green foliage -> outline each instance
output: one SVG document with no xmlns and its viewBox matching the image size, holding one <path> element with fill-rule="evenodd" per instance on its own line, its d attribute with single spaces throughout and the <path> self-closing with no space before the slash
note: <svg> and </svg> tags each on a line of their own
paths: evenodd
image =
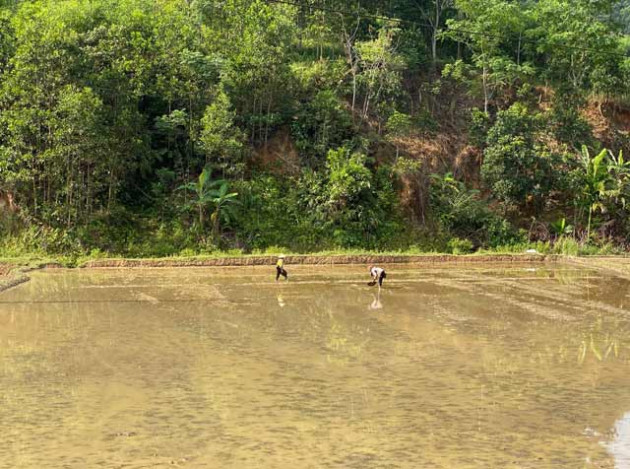
<svg viewBox="0 0 630 469">
<path fill-rule="evenodd" d="M 556 139 L 560 142 L 569 145 L 581 146 L 583 144 L 591 145 L 594 139 L 592 134 L 592 130 L 588 122 L 580 115 L 579 110 L 575 105 L 575 99 L 568 98 L 564 99 L 559 95 L 554 101 L 549 117 L 549 124 Z"/>
<path fill-rule="evenodd" d="M 612 21 L 605 21 L 610 12 L 611 2 L 603 2 L 543 0 L 532 4 L 531 16 L 536 26 L 531 29 L 531 35 L 536 40 L 537 48 L 544 60 L 543 75 L 547 80 L 557 85 L 560 93 L 575 97 L 583 95 L 585 91 L 593 91 L 606 89 L 613 92 L 619 92 L 626 84 L 613 91 L 610 86 L 613 82 L 614 73 L 609 73 L 617 66 L 616 61 L 620 60 L 617 55 L 617 41 L 611 32 L 618 28 Z M 565 17 L 570 17 L 571 21 L 557 21 Z"/>
<path fill-rule="evenodd" d="M 593 217 L 597 212 L 610 214 L 613 222 L 618 225 L 618 232 L 624 233 L 626 220 L 628 212 L 626 202 L 630 193 L 629 187 L 630 183 L 630 165 L 623 159 L 623 152 L 616 157 L 607 150 L 601 150 L 597 155 L 593 157 L 587 147 L 583 145 L 579 165 L 572 174 L 579 190 L 577 196 L 576 202 L 583 211 L 587 213 L 586 230 L 586 239 L 590 240 Z"/>
<path fill-rule="evenodd" d="M 574 238 L 566 236 L 561 236 L 554 244 L 552 252 L 556 254 L 575 256 L 580 253 L 580 247 L 578 242 Z"/>
<path fill-rule="evenodd" d="M 448 250 L 453 254 L 457 255 L 460 254 L 467 254 L 472 252 L 474 247 L 473 244 L 470 240 L 457 238 L 452 238 L 448 241 L 447 246 Z"/>
<path fill-rule="evenodd" d="M 8 1 L 0 5 L 0 243 L 8 251 L 30 250 L 83 254 L 172 255 L 179 253 L 214 253 L 217 249 L 262 250 L 274 245 L 298 251 L 328 249 L 404 249 L 411 245 L 446 250 L 450 238 L 470 241 L 475 248 L 522 244 L 523 236 L 511 225 L 529 227 L 529 220 L 571 219 L 575 233 L 593 243 L 626 243 L 630 235 L 630 188 L 628 164 L 617 150 L 629 144 L 622 138 L 598 142 L 583 112 L 587 103 L 621 103 L 629 96 L 628 40 L 615 18 L 626 10 L 607 2 L 545 0 L 521 4 L 500 0 L 437 0 L 426 3 L 393 1 L 384 6 L 371 1 L 354 8 L 337 1 L 335 15 L 313 3 L 307 7 L 260 1 L 34 0 Z M 469 143 L 484 151 L 482 164 L 448 152 Z M 396 15 L 408 21 L 366 19 L 375 13 Z M 464 183 L 447 174 L 428 180 L 428 171 L 453 171 Z M 551 228 L 560 237 L 568 235 L 566 225 Z M 580 151 L 581 144 L 598 153 L 595 157 Z M 607 146 L 615 149 L 615 155 L 597 152 Z"/>
<path fill-rule="evenodd" d="M 491 126 L 490 119 L 487 113 L 475 108 L 471 113 L 471 119 L 469 131 L 470 138 L 470 142 L 478 148 L 484 148 L 486 141 L 488 132 Z"/>
<path fill-rule="evenodd" d="M 396 49 L 395 39 L 400 30 L 385 25 L 379 29 L 377 35 L 369 40 L 357 42 L 356 49 L 360 67 L 360 73 L 358 77 L 358 83 L 364 93 L 364 97 L 362 113 L 363 118 L 367 119 L 372 111 L 379 120 L 383 119 L 385 115 L 389 114 L 389 100 L 397 97 L 401 90 L 402 70 L 405 65 L 405 59 Z"/>
<path fill-rule="evenodd" d="M 386 129 L 389 135 L 393 137 L 407 136 L 410 132 L 412 128 L 412 118 L 407 114 L 402 113 L 395 110 L 389 117 L 386 125 Z"/>
<path fill-rule="evenodd" d="M 202 149 L 206 156 L 206 165 L 211 164 L 220 169 L 225 173 L 238 173 L 241 165 L 238 157 L 242 147 L 242 133 L 234 124 L 235 114 L 230 108 L 230 101 L 225 92 L 219 91 L 210 106 L 208 104 L 200 123 L 201 127 L 199 140 Z"/>
<path fill-rule="evenodd" d="M 574 230 L 574 227 L 566 222 L 566 218 L 562 218 L 562 219 L 552 222 L 549 225 L 550 230 L 553 235 L 557 238 L 564 236 L 567 236 L 572 234 Z"/>
<path fill-rule="evenodd" d="M 397 236 L 404 230 L 397 212 L 398 201 L 388 170 L 384 169 L 372 173 L 365 165 L 365 156 L 359 153 L 353 153 L 344 148 L 329 151 L 326 169 L 318 171 L 306 169 L 298 176 L 285 179 L 280 179 L 265 175 L 260 175 L 239 186 L 242 203 L 235 223 L 235 227 L 247 249 L 264 249 L 269 246 L 284 246 L 296 252 L 312 250 L 355 247 L 384 248 L 396 245 Z"/>
<path fill-rule="evenodd" d="M 328 204 L 330 205 L 332 210 L 342 209 L 347 206 L 357 201 L 365 191 L 370 189 L 371 185 L 371 174 L 369 170 L 365 165 L 366 160 L 366 156 L 360 153 L 352 153 L 346 147 L 328 151 L 326 166 L 329 174 L 329 181 L 327 187 L 327 192 L 329 196 Z"/>
<path fill-rule="evenodd" d="M 455 179 L 449 172 L 446 176 L 433 175 L 430 188 L 430 200 L 433 218 L 441 232 L 470 240 L 476 246 L 487 246 L 491 247 L 519 242 L 521 238 L 508 221 L 493 213 L 480 197 L 478 191 L 467 188 L 465 184 Z"/>
<path fill-rule="evenodd" d="M 535 214 L 540 211 L 553 184 L 552 159 L 535 143 L 539 125 L 538 117 L 531 115 L 526 107 L 520 104 L 515 104 L 507 110 L 499 112 L 496 121 L 488 133 L 481 174 L 486 185 L 490 188 L 492 197 L 500 202 L 505 213 L 527 208 Z"/>
<path fill-rule="evenodd" d="M 222 221 L 229 224 L 234 215 L 234 206 L 238 193 L 233 192 L 229 192 L 229 185 L 227 181 L 223 180 L 211 180 L 211 172 L 207 166 L 200 174 L 197 181 L 180 186 L 180 190 L 191 191 L 194 197 L 185 206 L 186 209 L 192 208 L 198 211 L 198 224 L 196 228 L 199 233 L 203 234 L 205 222 L 206 211 L 209 206 L 213 209 L 210 218 L 212 223 L 214 239 L 218 240 Z"/>
<path fill-rule="evenodd" d="M 342 247 L 369 246 L 387 245 L 400 229 L 396 216 L 396 205 L 397 199 L 388 171 L 384 169 L 372 174 L 366 166 L 366 156 L 360 153 L 351 153 L 346 147 L 328 152 L 327 161 L 327 179 L 326 190 L 328 197 L 326 204 L 328 214 L 333 220 L 333 238 L 336 244 Z"/>
<path fill-rule="evenodd" d="M 352 123 L 350 116 L 339 99 L 332 90 L 322 90 L 316 94 L 314 98 L 305 105 L 298 114 L 296 121 L 292 125 L 292 133 L 296 141 L 296 146 L 307 162 L 316 165 L 319 160 L 323 160 L 330 149 L 342 145 L 353 137 Z"/>
<path fill-rule="evenodd" d="M 256 175 L 249 180 L 237 182 L 236 187 L 240 195 L 241 204 L 238 208 L 234 225 L 235 230 L 238 235 L 240 243 L 248 249 L 263 249 L 268 246 L 281 245 L 293 235 L 292 230 L 296 222 L 286 208 L 292 208 L 292 204 L 287 204 L 287 196 L 290 186 L 287 182 L 269 175 Z"/>
<path fill-rule="evenodd" d="M 476 75 L 481 82 L 480 93 L 483 97 L 484 107 L 483 111 L 487 114 L 491 103 L 509 101 L 519 84 L 535 74 L 535 69 L 529 62 L 521 61 L 520 49 L 515 56 L 505 52 L 502 46 L 502 38 L 521 37 L 526 25 L 527 19 L 520 5 L 502 0 L 459 0 L 455 3 L 459 11 L 458 17 L 447 21 L 449 28 L 445 33 L 447 37 L 467 43 L 472 52 L 471 62 L 472 67 L 467 67 L 463 73 L 464 65 L 461 61 L 455 69 L 446 69 L 446 73 L 457 79 L 469 81 Z"/>
</svg>

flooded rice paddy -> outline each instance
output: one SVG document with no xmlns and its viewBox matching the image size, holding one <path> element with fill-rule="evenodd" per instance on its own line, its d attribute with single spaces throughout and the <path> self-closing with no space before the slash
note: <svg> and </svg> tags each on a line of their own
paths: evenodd
<svg viewBox="0 0 630 469">
<path fill-rule="evenodd" d="M 184 269 L 66 270 L 32 273 L 32 281 L 0 294 L 0 468 L 557 468 L 630 468 L 630 280 L 572 266 L 485 265 L 472 267 L 436 267 L 390 266 L 383 291 L 368 287 L 367 267 L 290 267 L 290 282 L 275 284 L 273 267 Z"/>
</svg>

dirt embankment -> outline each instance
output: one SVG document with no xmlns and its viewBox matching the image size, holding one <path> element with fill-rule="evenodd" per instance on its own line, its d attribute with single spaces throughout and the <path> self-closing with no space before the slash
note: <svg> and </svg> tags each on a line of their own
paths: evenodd
<svg viewBox="0 0 630 469">
<path fill-rule="evenodd" d="M 25 282 L 29 280 L 29 277 L 21 270 L 10 264 L 0 264 L 0 292 Z"/>
<path fill-rule="evenodd" d="M 12 266 L 8 264 L 0 264 L 0 279 L 9 275 L 9 273 L 12 269 Z"/>
<path fill-rule="evenodd" d="M 457 264 L 508 263 L 534 263 L 553 262 L 557 260 L 559 256 L 550 256 L 530 254 L 510 255 L 471 255 L 467 256 L 445 255 L 290 255 L 285 257 L 285 263 L 289 265 L 357 265 L 384 264 L 416 264 L 425 265 L 450 263 Z M 199 258 L 127 259 L 102 259 L 89 261 L 79 266 L 81 268 L 145 268 L 206 267 L 268 266 L 275 264 L 278 256 L 249 256 L 245 257 Z M 0 263 L 0 292 L 30 280 L 27 272 L 35 269 L 60 268 L 60 264 L 52 263 L 40 264 L 29 267 L 20 266 L 9 263 Z"/>
<path fill-rule="evenodd" d="M 609 257 L 589 257 L 583 258 L 554 255 L 524 254 L 490 254 L 486 255 L 291 255 L 285 257 L 285 263 L 289 265 L 345 265 L 398 264 L 434 265 L 441 264 L 485 264 L 536 263 L 562 262 L 607 271 L 621 277 L 630 278 L 630 257 L 613 256 Z M 81 265 L 80 268 L 126 268 L 225 267 L 252 266 L 269 266 L 276 262 L 277 256 L 249 256 L 247 257 L 201 258 L 128 259 L 102 259 L 89 261 Z M 19 266 L 8 263 L 0 263 L 0 292 L 30 280 L 26 272 L 40 268 L 60 268 L 60 264 L 50 263 L 29 267 Z"/>
<path fill-rule="evenodd" d="M 307 255 L 290 255 L 285 258 L 285 264 L 307 265 L 386 264 L 408 263 L 421 264 L 460 263 L 464 264 L 479 263 L 529 263 L 555 261 L 555 256 L 533 255 L 476 255 L 466 256 L 444 255 L 343 255 L 329 256 Z M 278 257 L 272 256 L 250 256 L 248 257 L 217 258 L 165 259 L 104 259 L 89 261 L 80 267 L 84 268 L 100 268 L 163 267 L 213 267 L 273 265 Z"/>
</svg>

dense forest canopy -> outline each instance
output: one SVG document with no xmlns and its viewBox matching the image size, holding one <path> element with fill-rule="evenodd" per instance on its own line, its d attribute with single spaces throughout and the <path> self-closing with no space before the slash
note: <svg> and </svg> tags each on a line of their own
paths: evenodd
<svg viewBox="0 0 630 469">
<path fill-rule="evenodd" d="M 331 0 L 0 0 L 0 254 L 23 251 L 82 252 L 97 250 L 126 255 L 166 255 L 237 248 L 248 252 L 277 246 L 298 251 L 341 248 L 450 250 L 455 251 L 572 239 L 585 244 L 627 247 L 630 234 L 630 165 L 624 156 L 630 148 L 630 8 L 626 2 L 579 0 L 368 0 L 358 3 Z"/>
</svg>

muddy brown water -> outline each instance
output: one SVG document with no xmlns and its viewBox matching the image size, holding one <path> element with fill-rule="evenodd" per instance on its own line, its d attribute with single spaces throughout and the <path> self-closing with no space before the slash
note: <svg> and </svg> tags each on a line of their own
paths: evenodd
<svg viewBox="0 0 630 469">
<path fill-rule="evenodd" d="M 275 284 L 273 268 L 257 267 L 179 269 L 71 270 L 35 272 L 30 282 L 0 294 L 0 468 L 466 468 L 630 468 L 630 280 L 574 266 L 536 264 L 439 267 L 390 266 L 383 291 L 367 286 L 367 268 L 290 266 L 290 282 Z"/>
</svg>

